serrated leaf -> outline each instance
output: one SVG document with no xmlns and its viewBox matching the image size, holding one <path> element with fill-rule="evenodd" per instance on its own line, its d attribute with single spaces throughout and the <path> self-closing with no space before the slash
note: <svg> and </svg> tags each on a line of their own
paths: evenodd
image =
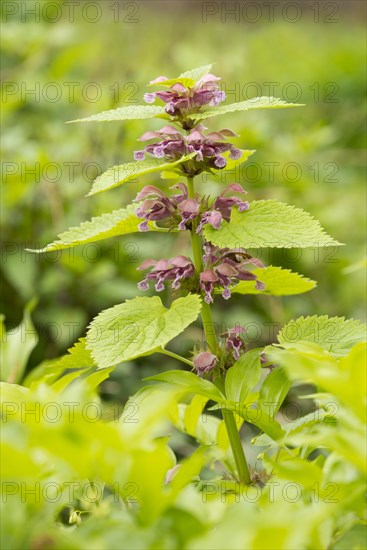
<svg viewBox="0 0 367 550">
<path fill-rule="evenodd" d="M 85 122 L 105 122 L 127 120 L 147 119 L 154 118 L 171 118 L 165 112 L 164 107 L 147 105 L 142 105 L 140 106 L 128 106 L 102 112 L 85 118 L 68 121 L 68 123 Z"/>
<path fill-rule="evenodd" d="M 91 323 L 87 335 L 87 347 L 99 367 L 107 367 L 147 354 L 164 345 L 180 333 L 188 326 L 197 319 L 201 309 L 201 301 L 198 295 L 188 295 L 173 302 L 169 309 L 165 308 L 158 296 L 150 297 L 138 297 L 101 312 Z"/>
<path fill-rule="evenodd" d="M 225 105 L 220 105 L 206 110 L 197 114 L 193 115 L 196 120 L 203 120 L 203 119 L 228 113 L 239 111 L 244 111 L 257 109 L 274 108 L 286 108 L 304 106 L 304 104 L 287 103 L 287 102 L 281 99 L 267 96 L 263 96 L 252 98 L 252 99 Z"/>
<path fill-rule="evenodd" d="M 197 153 L 192 153 L 182 157 L 178 160 L 174 162 L 163 162 L 157 159 L 151 159 L 143 161 L 126 163 L 121 165 L 115 166 L 111 168 L 99 176 L 94 182 L 91 190 L 87 196 L 93 195 L 97 193 L 102 192 L 120 185 L 124 183 L 146 174 L 168 170 L 193 157 Z"/>
<path fill-rule="evenodd" d="M 86 347 L 86 342 L 85 338 L 80 338 L 69 350 L 68 348 L 68 353 L 57 360 L 57 366 L 62 367 L 66 370 L 67 369 L 72 369 L 89 367 L 96 366 L 96 364 L 93 359 L 89 351 Z"/>
<path fill-rule="evenodd" d="M 316 316 L 301 317 L 288 323 L 282 328 L 277 337 L 279 344 L 293 343 L 301 341 L 313 342 L 335 355 L 346 355 L 356 343 L 366 341 L 367 327 L 357 320 L 347 320 L 343 317 Z"/>
<path fill-rule="evenodd" d="M 228 369 L 225 380 L 225 390 L 227 398 L 232 401 L 243 402 L 260 379 L 261 372 L 260 357 L 260 349 L 254 349 L 242 355 L 238 361 L 230 368 Z"/>
<path fill-rule="evenodd" d="M 74 247 L 83 244 L 94 242 L 113 237 L 138 232 L 138 225 L 143 221 L 134 214 L 138 205 L 129 205 L 128 207 L 117 210 L 94 217 L 89 221 L 82 222 L 79 226 L 71 228 L 59 235 L 57 240 L 49 244 L 42 249 L 34 250 L 29 249 L 30 252 L 42 253 L 56 250 L 60 250 Z M 149 222 L 148 226 L 151 231 L 159 231 L 164 232 L 167 230 L 158 228 L 154 222 Z"/>
<path fill-rule="evenodd" d="M 163 382 L 185 388 L 189 392 L 196 393 L 206 397 L 217 402 L 224 400 L 224 397 L 215 385 L 210 381 L 200 378 L 195 373 L 179 370 L 174 370 L 172 371 L 168 371 L 154 375 L 144 379 L 147 380 L 153 380 Z"/>
<path fill-rule="evenodd" d="M 208 224 L 204 228 L 205 238 L 216 246 L 234 248 L 240 247 L 249 248 L 271 247 L 280 248 L 301 248 L 339 245 L 339 243 L 326 234 L 320 223 L 304 210 L 273 200 L 252 201 L 249 211 L 241 212 L 233 208 L 230 222 L 223 221 L 222 226 L 218 231 Z"/>
<path fill-rule="evenodd" d="M 231 289 L 231 293 L 246 294 L 255 294 L 279 296 L 284 296 L 305 293 L 315 288 L 316 282 L 306 278 L 299 274 L 290 270 L 275 266 L 271 266 L 263 268 L 257 268 L 252 271 L 265 286 L 265 290 L 256 290 L 254 281 L 242 281 L 235 287 Z"/>
</svg>

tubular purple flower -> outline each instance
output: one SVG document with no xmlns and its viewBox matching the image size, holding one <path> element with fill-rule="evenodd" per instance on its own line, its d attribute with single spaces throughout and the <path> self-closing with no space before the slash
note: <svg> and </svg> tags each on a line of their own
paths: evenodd
<svg viewBox="0 0 367 550">
<path fill-rule="evenodd" d="M 134 202 L 145 199 L 138 207 L 136 210 L 137 217 L 145 219 L 138 227 L 140 231 L 148 231 L 148 221 L 157 221 L 172 217 L 176 209 L 176 202 L 170 198 L 163 192 L 156 187 L 151 185 L 143 188 L 138 194 L 134 200 Z M 145 198 L 147 197 L 153 197 L 151 198 Z"/>
<path fill-rule="evenodd" d="M 240 325 L 236 325 L 235 327 L 230 329 L 220 336 L 226 339 L 225 345 L 227 350 L 232 351 L 235 359 L 238 360 L 240 357 L 240 350 L 245 348 L 245 342 L 238 335 L 246 333 L 246 329 Z"/>
<path fill-rule="evenodd" d="M 250 205 L 248 201 L 244 201 L 239 198 L 235 196 L 231 196 L 227 197 L 226 196 L 231 190 L 237 193 L 246 194 L 246 191 L 238 184 L 230 184 L 216 199 L 213 206 L 215 210 L 219 210 L 226 221 L 230 221 L 231 212 L 232 206 L 237 206 L 239 211 L 242 212 L 248 209 Z"/>
<path fill-rule="evenodd" d="M 218 277 L 218 281 L 220 285 L 224 287 L 222 294 L 224 299 L 228 299 L 232 296 L 229 287 L 232 283 L 232 278 L 237 277 L 238 271 L 232 266 L 228 263 L 223 262 L 214 268 L 214 270 Z"/>
<path fill-rule="evenodd" d="M 134 160 L 139 161 L 140 161 L 144 160 L 145 156 L 145 151 L 143 150 L 137 150 L 139 151 L 134 151 Z"/>
<path fill-rule="evenodd" d="M 196 231 L 197 233 L 201 233 L 203 227 L 206 223 L 210 224 L 213 228 L 218 229 L 221 227 L 222 219 L 222 214 L 218 211 L 214 210 L 212 211 L 204 212 L 201 219 Z"/>
<path fill-rule="evenodd" d="M 235 183 L 227 186 L 224 190 L 214 201 L 212 207 L 213 209 L 203 213 L 199 224 L 197 228 L 197 232 L 200 233 L 204 225 L 208 223 L 214 228 L 218 230 L 221 226 L 222 220 L 230 221 L 232 206 L 237 206 L 239 211 L 242 212 L 248 209 L 250 205 L 248 201 L 244 201 L 240 198 L 235 196 L 226 197 L 225 195 L 232 191 L 238 193 L 244 194 L 247 192 L 238 184 Z"/>
<path fill-rule="evenodd" d="M 217 284 L 218 279 L 217 275 L 211 269 L 205 269 L 200 275 L 200 287 L 205 293 L 204 301 L 208 304 L 213 302 L 212 292 L 213 292 L 216 282 Z"/>
<path fill-rule="evenodd" d="M 139 289 L 144 291 L 149 289 L 149 281 L 156 281 L 155 288 L 157 292 L 164 290 L 164 281 L 173 279 L 172 288 L 177 289 L 180 287 L 181 280 L 191 278 L 195 273 L 195 269 L 190 259 L 184 256 L 178 256 L 168 260 L 146 260 L 138 268 L 138 270 L 144 270 L 152 268 L 150 272 L 146 276 L 138 285 Z"/>
<path fill-rule="evenodd" d="M 258 267 L 264 267 L 261 261 L 253 257 L 241 249 L 221 249 L 206 242 L 204 246 L 204 252 L 203 259 L 205 268 L 200 277 L 200 287 L 205 293 L 204 299 L 208 304 L 213 302 L 212 292 L 217 288 L 222 288 L 222 297 L 228 300 L 231 296 L 231 291 L 230 287 L 242 280 L 252 280 L 256 281 L 255 288 L 262 291 L 266 286 L 259 281 L 257 275 L 246 269 L 247 264 L 252 264 Z"/>
<path fill-rule="evenodd" d="M 178 206 L 178 210 L 181 212 L 182 220 L 178 226 L 178 230 L 185 230 L 187 222 L 194 219 L 198 216 L 199 212 L 200 206 L 199 202 L 194 199 L 186 199 L 181 202 Z"/>
<path fill-rule="evenodd" d="M 219 168 L 223 168 L 225 167 L 227 163 L 226 159 L 222 156 L 220 155 L 216 155 L 216 158 L 214 162 L 214 165 Z"/>
</svg>

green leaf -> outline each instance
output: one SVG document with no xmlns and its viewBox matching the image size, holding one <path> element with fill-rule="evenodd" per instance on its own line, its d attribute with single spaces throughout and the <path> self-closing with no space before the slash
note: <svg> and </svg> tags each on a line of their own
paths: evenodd
<svg viewBox="0 0 367 550">
<path fill-rule="evenodd" d="M 366 341 L 367 326 L 356 320 L 347 320 L 343 317 L 338 317 L 318 316 L 314 316 L 302 317 L 291 321 L 282 328 L 277 337 L 280 344 L 293 343 L 301 341 L 313 342 L 330 352 L 336 355 L 346 355 L 356 343 Z"/>
<path fill-rule="evenodd" d="M 268 412 L 270 409 L 270 416 L 273 418 L 278 411 L 286 396 L 289 390 L 291 383 L 288 378 L 285 369 L 279 367 L 271 371 L 265 379 L 261 387 L 258 403 L 259 403 L 262 409 L 267 408 Z"/>
<path fill-rule="evenodd" d="M 163 382 L 185 388 L 187 392 L 194 393 L 201 395 L 217 402 L 223 401 L 225 398 L 214 384 L 207 380 L 200 378 L 195 373 L 179 370 L 171 370 L 173 371 L 168 371 L 143 379 L 146 380 L 151 380 Z"/>
<path fill-rule="evenodd" d="M 86 349 L 86 342 L 85 338 L 81 338 L 78 342 L 76 342 L 72 348 L 68 349 L 68 353 L 60 358 L 57 362 L 57 366 L 67 369 L 85 368 L 86 367 L 97 366 L 93 359 L 88 349 Z"/>
<path fill-rule="evenodd" d="M 235 287 L 231 289 L 232 293 L 247 294 L 255 294 L 281 296 L 299 294 L 307 292 L 315 288 L 316 282 L 306 278 L 295 272 L 275 266 L 271 266 L 263 268 L 257 268 L 251 271 L 265 284 L 265 290 L 256 290 L 254 281 L 242 281 Z"/>
<path fill-rule="evenodd" d="M 100 384 L 108 378 L 109 378 L 110 374 L 113 370 L 113 367 L 103 369 L 99 369 L 96 371 L 92 372 L 86 376 L 80 381 L 83 386 L 87 388 L 91 391 L 96 390 Z"/>
<path fill-rule="evenodd" d="M 322 390 L 333 396 L 339 403 L 343 403 L 347 408 L 355 414 L 354 418 L 359 417 L 365 424 L 366 414 L 366 397 L 365 393 L 366 383 L 366 355 L 367 347 L 365 343 L 361 342 L 355 345 L 345 357 L 337 357 L 320 346 L 312 342 L 300 341 L 293 344 L 285 343 L 281 346 L 267 346 L 266 353 L 271 361 L 282 366 L 287 369 L 288 376 L 292 379 L 309 381 Z M 316 394 L 317 401 L 322 402 L 321 394 Z"/>
<path fill-rule="evenodd" d="M 101 312 L 91 323 L 87 335 L 87 349 L 91 350 L 91 354 L 99 367 L 108 367 L 141 356 L 166 344 L 197 319 L 201 309 L 201 301 L 198 295 L 188 295 L 173 302 L 169 309 L 165 308 L 158 296 L 150 297 L 138 297 Z"/>
<path fill-rule="evenodd" d="M 138 177 L 146 174 L 163 171 L 164 170 L 169 170 L 187 160 L 193 157 L 197 153 L 191 153 L 174 162 L 162 162 L 157 159 L 150 159 L 139 162 L 132 162 L 112 167 L 101 175 L 96 179 L 88 196 L 111 189 L 124 183 L 133 180 Z"/>
<path fill-rule="evenodd" d="M 226 401 L 223 403 L 212 409 L 219 408 L 233 411 L 234 412 L 248 422 L 256 426 L 274 440 L 278 440 L 282 438 L 285 433 L 279 423 L 272 414 L 272 409 L 271 405 L 263 406 L 257 402 L 249 403 L 241 403 L 230 401 Z"/>
<path fill-rule="evenodd" d="M 241 157 L 240 158 L 235 160 L 229 158 L 230 152 L 225 153 L 222 155 L 226 158 L 227 162 L 227 163 L 224 169 L 217 169 L 213 168 L 214 173 L 218 175 L 220 173 L 224 171 L 222 170 L 229 170 L 234 171 L 239 166 L 245 162 L 246 162 L 248 158 L 256 152 L 256 150 L 248 150 L 240 149 L 241 153 Z"/>
<path fill-rule="evenodd" d="M 249 211 L 241 212 L 233 208 L 230 222 L 223 221 L 222 226 L 218 231 L 208 224 L 204 228 L 205 238 L 216 246 L 234 248 L 238 247 L 253 248 L 267 247 L 288 248 L 299 248 L 325 246 L 339 245 L 339 243 L 326 234 L 320 223 L 309 214 L 301 209 L 273 200 L 252 201 Z"/>
<path fill-rule="evenodd" d="M 244 111 L 256 109 L 275 108 L 286 108 L 304 106 L 304 104 L 287 103 L 287 102 L 281 99 L 272 97 L 263 96 L 257 97 L 247 100 L 225 105 L 220 105 L 194 115 L 195 119 L 199 120 L 228 113 L 239 111 Z"/>
<path fill-rule="evenodd" d="M 5 332 L 4 317 L 0 315 L 0 323 L 1 343 L 0 354 L 1 372 L 0 379 L 9 383 L 16 383 L 21 380 L 29 357 L 32 351 L 38 342 L 38 336 L 31 318 L 31 314 L 36 304 L 36 300 L 32 299 L 25 307 L 23 319 L 21 323 L 15 328 L 7 333 Z"/>
<path fill-rule="evenodd" d="M 90 369 L 86 368 L 84 369 L 80 369 L 69 372 L 63 376 L 60 377 L 57 381 L 52 384 L 52 388 L 56 393 L 60 393 L 64 391 L 68 386 L 82 375 L 86 373 L 86 372 Z"/>
<path fill-rule="evenodd" d="M 113 237 L 138 232 L 138 226 L 141 221 L 135 214 L 137 205 L 129 205 L 128 207 L 117 210 L 94 217 L 89 221 L 82 222 L 79 226 L 71 228 L 59 235 L 57 240 L 49 244 L 42 249 L 28 251 L 40 253 L 71 248 L 83 244 L 94 242 Z M 167 230 L 158 228 L 154 222 L 148 222 L 149 230 L 165 232 Z"/>
<path fill-rule="evenodd" d="M 209 73 L 213 65 L 212 64 L 208 64 L 185 72 L 180 75 L 179 78 L 189 78 L 195 81 L 195 82 L 199 80 L 204 76 Z"/>
<path fill-rule="evenodd" d="M 68 123 L 83 122 L 103 122 L 127 120 L 147 119 L 156 118 L 170 118 L 165 112 L 164 107 L 147 105 L 143 105 L 141 106 L 128 106 L 102 112 L 85 118 L 68 121 Z"/>
<path fill-rule="evenodd" d="M 261 349 L 254 349 L 242 355 L 240 358 L 227 372 L 225 380 L 225 389 L 226 397 L 230 400 L 240 402 L 245 401 L 247 397 L 259 380 L 261 375 L 260 354 Z"/>
<path fill-rule="evenodd" d="M 195 80 L 191 78 L 185 77 L 179 77 L 175 78 L 172 78 L 161 82 L 157 82 L 148 84 L 148 86 L 161 87 L 159 88 L 170 87 L 178 83 L 181 84 L 187 88 L 193 88 L 195 84 Z"/>
<path fill-rule="evenodd" d="M 285 431 L 282 438 L 282 444 L 288 435 L 293 435 L 302 431 L 305 427 L 314 425 L 319 422 L 322 422 L 327 413 L 321 409 L 316 412 L 318 413 L 313 412 L 301 417 L 294 421 L 288 421 L 282 424 L 282 427 Z M 251 444 L 258 446 L 268 446 L 272 447 L 276 446 L 276 442 L 268 436 L 264 434 L 259 434 L 261 435 L 256 436 L 251 440 Z"/>
<path fill-rule="evenodd" d="M 73 370 L 78 369 L 80 374 L 82 369 L 86 371 L 92 367 L 97 366 L 85 346 L 85 339 L 82 338 L 69 349 L 67 354 L 55 359 L 44 361 L 28 374 L 23 383 L 27 387 L 41 383 L 53 384 L 62 375 L 64 371 L 72 369 Z"/>
<path fill-rule="evenodd" d="M 182 73 L 179 77 L 175 78 L 171 78 L 160 82 L 151 83 L 147 86 L 170 87 L 178 83 L 179 83 L 188 88 L 193 88 L 198 80 L 208 73 L 213 65 L 207 65 Z"/>
</svg>

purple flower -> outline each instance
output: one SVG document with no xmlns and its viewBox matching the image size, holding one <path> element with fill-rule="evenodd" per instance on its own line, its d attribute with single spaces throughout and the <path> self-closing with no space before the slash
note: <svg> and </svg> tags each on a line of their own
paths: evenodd
<svg viewBox="0 0 367 550">
<path fill-rule="evenodd" d="M 220 336 L 226 339 L 225 345 L 227 350 L 232 351 L 235 358 L 237 361 L 240 357 L 240 350 L 245 348 L 245 344 L 243 340 L 238 335 L 246 333 L 246 329 L 240 325 L 236 325 L 234 328 L 230 329 Z"/>
<path fill-rule="evenodd" d="M 202 229 L 205 224 L 209 223 L 213 228 L 218 229 L 221 227 L 222 219 L 222 214 L 218 211 L 213 210 L 211 211 L 204 212 L 202 216 L 199 224 L 196 230 L 197 233 L 201 233 Z"/>
<path fill-rule="evenodd" d="M 238 277 L 238 270 L 232 265 L 228 262 L 223 262 L 216 266 L 214 270 L 218 277 L 218 282 L 224 289 L 222 293 L 223 298 L 227 300 L 231 297 L 231 292 L 229 287 L 232 283 L 232 279 Z"/>
<path fill-rule="evenodd" d="M 154 103 L 156 97 L 166 103 L 165 111 L 172 116 L 179 116 L 183 119 L 192 113 L 198 112 L 203 105 L 216 106 L 221 102 L 225 100 L 225 93 L 221 91 L 217 83 L 221 79 L 211 74 L 207 74 L 196 82 L 193 87 L 187 87 L 178 82 L 164 90 L 144 94 L 144 100 L 149 104 Z M 161 76 L 150 82 L 151 85 L 162 83 L 163 87 L 167 77 Z"/>
<path fill-rule="evenodd" d="M 209 269 L 207 269 L 200 274 L 200 287 L 205 293 L 204 301 L 209 304 L 213 302 L 212 294 L 215 286 L 218 280 L 218 278 L 214 272 Z"/>
<path fill-rule="evenodd" d="M 214 202 L 214 209 L 219 211 L 222 215 L 222 216 L 226 221 L 230 221 L 231 212 L 232 206 L 238 206 L 239 213 L 249 209 L 249 201 L 243 201 L 242 199 L 232 195 L 228 197 L 228 193 L 232 191 L 241 194 L 247 194 L 240 184 L 233 183 L 226 187 L 222 193 L 218 196 Z"/>
<path fill-rule="evenodd" d="M 205 294 L 204 300 L 208 303 L 213 302 L 212 294 L 216 288 L 222 288 L 222 297 L 228 300 L 231 296 L 230 287 L 242 280 L 254 280 L 256 285 L 255 288 L 262 290 L 266 286 L 259 281 L 256 275 L 247 269 L 247 264 L 252 264 L 258 267 L 264 267 L 261 261 L 253 257 L 241 249 L 230 249 L 226 248 L 222 249 L 206 243 L 203 259 L 205 268 L 200 277 L 200 288 Z"/>
<path fill-rule="evenodd" d="M 148 231 L 148 222 L 162 220 L 172 216 L 177 206 L 175 201 L 170 198 L 163 192 L 155 186 L 149 185 L 143 188 L 138 194 L 134 200 L 135 202 L 143 200 L 136 210 L 137 217 L 145 219 L 138 227 L 140 231 Z"/>
<path fill-rule="evenodd" d="M 190 259 L 184 256 L 178 256 L 168 260 L 145 260 L 137 270 L 144 270 L 152 268 L 150 272 L 146 276 L 138 285 L 139 290 L 145 291 L 149 289 L 149 281 L 156 281 L 155 288 L 157 292 L 164 290 L 164 281 L 173 279 L 172 288 L 176 289 L 180 288 L 181 280 L 186 279 L 190 279 L 195 273 L 195 269 Z"/>
<path fill-rule="evenodd" d="M 199 376 L 201 376 L 206 373 L 211 371 L 216 365 L 218 360 L 216 356 L 211 353 L 207 351 L 205 352 L 201 352 L 193 358 L 193 362 Z"/>
<path fill-rule="evenodd" d="M 238 184 L 234 183 L 227 186 L 224 190 L 215 200 L 212 206 L 213 209 L 203 213 L 199 224 L 197 228 L 197 233 L 201 232 L 204 225 L 208 223 L 214 228 L 218 230 L 221 226 L 222 220 L 230 221 L 231 211 L 235 205 L 241 213 L 249 208 L 249 202 L 235 196 L 225 197 L 231 191 L 242 194 L 246 194 L 246 191 Z"/>
<path fill-rule="evenodd" d="M 139 161 L 140 161 L 144 160 L 145 156 L 145 151 L 143 150 L 139 150 L 134 152 L 134 160 Z"/>
<path fill-rule="evenodd" d="M 178 206 L 178 210 L 181 212 L 182 220 L 178 226 L 178 230 L 186 230 L 186 222 L 195 219 L 199 213 L 200 205 L 198 201 L 194 199 L 184 199 Z"/>
<path fill-rule="evenodd" d="M 221 169 L 225 167 L 227 163 L 227 159 L 223 154 L 229 152 L 229 158 L 239 158 L 243 152 L 227 142 L 227 138 L 237 135 L 229 129 L 225 129 L 219 132 L 214 132 L 204 135 L 205 126 L 199 124 L 191 130 L 188 135 L 181 134 L 177 129 L 172 126 L 166 126 L 155 132 L 149 131 L 141 136 L 140 141 L 149 141 L 155 139 L 161 140 L 158 142 L 146 145 L 143 150 L 135 151 L 135 159 L 142 160 L 147 153 L 157 158 L 164 158 L 168 161 L 176 161 L 186 155 L 194 153 L 194 157 L 190 162 L 190 173 L 197 174 L 204 170 Z"/>
</svg>

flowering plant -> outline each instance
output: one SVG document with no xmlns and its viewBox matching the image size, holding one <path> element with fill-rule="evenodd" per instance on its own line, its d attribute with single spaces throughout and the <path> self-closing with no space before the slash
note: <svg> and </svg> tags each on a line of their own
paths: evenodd
<svg viewBox="0 0 367 550">
<path fill-rule="evenodd" d="M 41 252 L 66 248 L 128 233 L 187 233 L 192 253 L 168 258 L 145 259 L 138 269 L 146 273 L 138 285 L 139 292 L 153 289 L 158 293 L 169 287 L 181 295 L 166 307 L 158 296 L 139 296 L 101 312 L 91 323 L 86 336 L 71 349 L 63 365 L 67 368 L 92 368 L 101 371 L 101 381 L 120 363 L 155 353 L 164 354 L 190 368 L 159 373 L 149 379 L 152 383 L 130 399 L 126 406 L 137 405 L 141 424 L 151 430 L 148 421 L 156 407 L 178 429 L 194 437 L 201 445 L 192 457 L 178 465 L 171 453 L 159 455 L 162 464 L 157 478 L 173 489 L 162 493 L 158 512 L 152 509 L 150 485 L 145 483 L 141 469 L 133 466 L 136 455 L 127 467 L 133 479 L 139 480 L 143 495 L 138 507 L 141 521 L 146 524 L 173 504 L 179 490 L 195 479 L 200 491 L 207 485 L 198 475 L 205 466 L 222 482 L 220 493 L 239 495 L 244 487 L 270 488 L 270 479 L 276 474 L 281 482 L 293 480 L 305 490 L 304 505 L 309 505 L 312 492 L 311 479 L 323 484 L 323 497 L 327 493 L 324 483 L 338 482 L 343 498 L 352 491 L 346 502 L 335 504 L 326 535 L 318 531 L 322 506 L 313 515 L 312 502 L 308 509 L 314 545 L 324 548 L 338 530 L 348 528 L 341 521 L 347 508 L 352 523 L 360 516 L 363 493 L 358 480 L 363 464 L 342 450 L 350 442 L 361 438 L 361 403 L 353 402 L 350 394 L 354 369 L 360 370 L 364 328 L 356 321 L 326 317 L 302 317 L 285 325 L 277 337 L 277 343 L 264 348 L 248 349 L 245 327 L 236 325 L 216 335 L 211 306 L 217 298 L 229 300 L 233 294 L 291 295 L 311 291 L 316 282 L 278 266 L 266 266 L 249 251 L 266 246 L 278 248 L 332 246 L 340 244 L 329 236 L 312 216 L 300 209 L 274 200 L 247 200 L 245 189 L 237 181 L 228 185 L 215 197 L 197 179 L 205 171 L 215 178 L 223 171 L 245 161 L 253 152 L 233 145 L 229 140 L 238 137 L 231 128 L 209 133 L 201 121 L 219 115 L 251 109 L 294 107 L 279 99 L 265 97 L 224 105 L 225 95 L 220 89 L 218 77 L 210 73 L 211 65 L 183 73 L 177 78 L 158 77 L 149 84 L 157 90 L 144 95 L 147 105 L 121 108 L 82 119 L 87 122 L 138 119 L 164 119 L 165 127 L 144 133 L 139 140 L 150 144 L 135 152 L 135 161 L 115 166 L 99 176 L 93 185 L 90 195 L 105 191 L 150 173 L 161 173 L 164 179 L 140 190 L 132 205 L 92 219 L 62 234 Z M 278 414 L 293 381 L 300 379 L 315 383 L 318 418 L 306 416 L 292 423 L 281 422 Z M 181 356 L 166 348 L 170 341 L 198 319 L 200 315 L 205 336 L 188 357 Z M 249 462 L 239 431 L 244 422 L 258 430 L 252 444 L 261 448 L 262 466 L 259 473 Z M 337 429 L 333 421 L 325 421 L 329 414 L 327 395 L 331 395 L 346 416 Z M 164 428 L 154 427 L 154 443 L 168 451 Z M 282 547 L 310 547 L 304 539 L 287 540 Z M 131 431 L 122 428 L 124 441 L 131 442 Z M 214 411 L 210 426 L 204 426 L 207 412 Z M 324 445 L 331 450 L 327 457 L 317 450 Z M 142 428 L 138 426 L 133 434 L 139 442 Z M 142 442 L 138 452 L 146 453 L 146 442 Z M 347 470 L 350 483 L 339 473 Z M 335 381 L 334 374 L 338 369 L 343 375 Z M 166 179 L 175 180 L 167 191 Z M 223 417 L 223 423 L 216 416 L 218 409 Z M 209 534 L 206 540 L 209 548 L 212 541 Z M 251 548 L 259 548 L 253 540 Z"/>
</svg>

